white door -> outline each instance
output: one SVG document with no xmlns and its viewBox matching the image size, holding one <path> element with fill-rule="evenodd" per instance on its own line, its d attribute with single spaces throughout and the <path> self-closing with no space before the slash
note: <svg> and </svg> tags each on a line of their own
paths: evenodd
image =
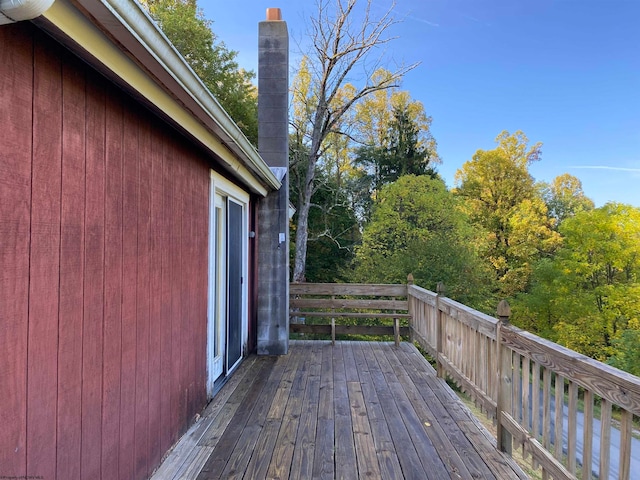
<svg viewBox="0 0 640 480">
<path fill-rule="evenodd" d="M 216 380 L 232 371 L 239 363 L 246 349 L 248 326 L 248 292 L 247 288 L 248 262 L 248 209 L 249 195 L 225 179 L 212 172 L 210 200 L 208 316 L 207 343 L 207 392 L 210 398 L 213 396 Z"/>
</svg>

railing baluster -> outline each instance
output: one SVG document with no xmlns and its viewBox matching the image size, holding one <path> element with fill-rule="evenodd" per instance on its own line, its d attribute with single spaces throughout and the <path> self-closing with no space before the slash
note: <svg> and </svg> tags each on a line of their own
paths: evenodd
<svg viewBox="0 0 640 480">
<path fill-rule="evenodd" d="M 601 401 L 601 433 L 600 456 L 599 478 L 604 479 L 609 479 L 610 459 L 610 450 L 611 428 L 611 419 L 612 417 L 611 402 L 603 398 Z"/>
<path fill-rule="evenodd" d="M 542 423 L 543 427 L 542 438 L 542 445 L 549 451 L 551 444 L 551 437 L 550 439 L 551 426 L 551 371 L 547 368 L 543 368 L 543 419 Z"/>
<path fill-rule="evenodd" d="M 497 424 L 498 428 L 497 433 L 498 438 L 497 440 L 500 450 L 510 455 L 512 454 L 512 436 L 508 430 L 503 426 L 501 416 L 503 412 L 510 415 L 512 411 L 511 399 L 512 379 L 512 351 L 506 347 L 499 346 L 500 352 L 500 391 L 498 401 L 498 415 Z"/>
<path fill-rule="evenodd" d="M 532 428 L 531 432 L 534 439 L 539 440 L 540 436 L 540 366 L 537 362 L 533 362 L 532 377 L 532 419 Z M 537 470 L 538 464 L 534 457 L 532 463 L 533 468 Z"/>
<path fill-rule="evenodd" d="M 446 333 L 444 322 L 443 315 L 440 309 L 440 298 L 443 294 L 444 288 L 443 284 L 439 282 L 437 285 L 437 293 L 435 301 L 435 312 L 434 321 L 436 345 L 436 358 L 437 376 L 440 378 L 444 378 L 445 373 L 441 357 L 444 352 L 443 351 L 444 346 L 443 337 Z"/>
<path fill-rule="evenodd" d="M 512 392 L 513 386 L 513 353 L 511 349 L 502 345 L 502 330 L 507 326 L 511 312 L 510 307 L 506 301 L 502 300 L 497 307 L 497 314 L 498 320 L 496 335 L 497 344 L 499 389 L 497 401 L 497 443 L 500 450 L 511 455 L 513 443 L 512 436 L 505 426 L 502 418 L 503 412 L 509 415 L 513 414 Z"/>
<path fill-rule="evenodd" d="M 542 387 L 543 397 L 542 434 L 542 446 L 549 452 L 551 443 L 550 441 L 551 423 L 550 407 L 551 393 L 551 371 L 547 368 L 543 368 L 543 389 Z M 547 480 L 549 477 L 546 469 L 543 465 L 543 474 L 542 476 L 543 480 Z"/>
<path fill-rule="evenodd" d="M 531 368 L 531 363 L 529 358 L 523 358 L 522 377 L 522 406 L 523 412 L 521 425 L 529 432 L 531 429 L 530 402 L 531 394 L 530 384 L 531 380 L 531 376 L 530 372 Z M 527 449 L 523 446 L 523 456 L 526 458 Z"/>
<path fill-rule="evenodd" d="M 584 394 L 583 431 L 584 434 L 583 439 L 582 475 L 582 480 L 591 480 L 592 476 L 593 437 L 593 393 L 589 390 L 585 390 Z"/>
<path fill-rule="evenodd" d="M 572 381 L 569 382 L 568 397 L 568 444 L 567 451 L 568 469 L 572 474 L 576 474 L 576 454 L 577 432 L 577 418 L 578 414 L 577 407 L 578 387 L 576 383 Z"/>
<path fill-rule="evenodd" d="M 620 446 L 619 469 L 619 480 L 630 480 L 630 462 L 631 450 L 632 428 L 632 421 L 633 417 L 632 413 L 626 410 L 622 410 L 620 425 Z"/>
<path fill-rule="evenodd" d="M 555 382 L 555 412 L 554 453 L 555 458 L 561 461 L 563 460 L 563 421 L 564 417 L 563 413 L 564 409 L 564 378 L 560 375 L 556 375 Z"/>
</svg>

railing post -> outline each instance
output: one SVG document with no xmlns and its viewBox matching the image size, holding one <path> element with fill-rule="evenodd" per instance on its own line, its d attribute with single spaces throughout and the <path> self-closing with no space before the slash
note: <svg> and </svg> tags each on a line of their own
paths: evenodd
<svg viewBox="0 0 640 480">
<path fill-rule="evenodd" d="M 410 338 L 409 339 L 411 343 L 415 343 L 414 326 L 414 303 L 413 298 L 409 294 L 409 287 L 414 284 L 414 277 L 410 272 L 407 277 L 407 292 L 408 312 L 410 316 L 409 319 L 409 334 Z"/>
<path fill-rule="evenodd" d="M 438 282 L 436 289 L 436 306 L 435 304 L 436 316 L 435 320 L 436 326 L 436 365 L 437 377 L 444 378 L 445 372 L 441 359 L 441 355 L 443 354 L 443 335 L 444 333 L 442 313 L 440 309 L 440 297 L 445 295 L 445 286 L 443 282 Z"/>
<path fill-rule="evenodd" d="M 497 310 L 497 316 L 498 320 L 496 337 L 498 368 L 498 383 L 497 416 L 497 444 L 499 449 L 511 456 L 512 452 L 512 434 L 503 426 L 502 419 L 502 412 L 512 414 L 512 388 L 513 368 L 511 351 L 502 345 L 502 329 L 508 324 L 511 313 L 510 307 L 506 300 L 502 300 L 498 305 Z"/>
<path fill-rule="evenodd" d="M 335 346 L 335 317 L 331 317 L 331 332 L 332 346 Z M 335 312 L 335 308 L 333 306 L 333 302 L 335 299 L 335 295 L 332 295 L 331 300 L 332 298 L 332 303 L 331 312 L 333 313 Z"/>
</svg>

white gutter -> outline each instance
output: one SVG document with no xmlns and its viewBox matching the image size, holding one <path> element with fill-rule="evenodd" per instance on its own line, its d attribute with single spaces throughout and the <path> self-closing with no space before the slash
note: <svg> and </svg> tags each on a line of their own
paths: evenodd
<svg viewBox="0 0 640 480">
<path fill-rule="evenodd" d="M 245 162 L 246 166 L 273 190 L 280 189 L 280 182 L 243 133 L 205 86 L 143 8 L 135 0 L 77 0 L 77 2 L 99 22 L 102 28 L 108 31 L 135 55 L 138 60 L 142 61 L 146 68 L 159 79 L 172 81 L 180 89 L 172 89 L 172 93 L 181 98 L 182 102 L 206 125 L 220 137 L 231 151 Z M 129 39 L 123 36 L 124 30 L 130 35 Z"/>
<path fill-rule="evenodd" d="M 5 24 L 13 23 L 24 20 L 31 20 L 43 14 L 54 2 L 54 0 L 0 0 L 0 25 Z"/>
</svg>

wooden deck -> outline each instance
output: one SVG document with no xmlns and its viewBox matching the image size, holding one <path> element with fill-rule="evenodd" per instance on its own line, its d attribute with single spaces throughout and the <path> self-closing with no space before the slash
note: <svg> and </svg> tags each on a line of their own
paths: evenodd
<svg viewBox="0 0 640 480">
<path fill-rule="evenodd" d="M 397 349 L 392 343 L 370 342 L 338 342 L 332 347 L 330 342 L 312 341 L 291 341 L 289 355 L 280 357 L 248 357 L 206 409 L 202 417 L 180 441 L 154 475 L 152 480 L 235 478 L 255 479 L 356 478 L 385 479 L 505 479 L 526 478 L 513 461 L 496 450 L 495 441 L 481 426 L 413 345 L 403 342 Z"/>
</svg>

